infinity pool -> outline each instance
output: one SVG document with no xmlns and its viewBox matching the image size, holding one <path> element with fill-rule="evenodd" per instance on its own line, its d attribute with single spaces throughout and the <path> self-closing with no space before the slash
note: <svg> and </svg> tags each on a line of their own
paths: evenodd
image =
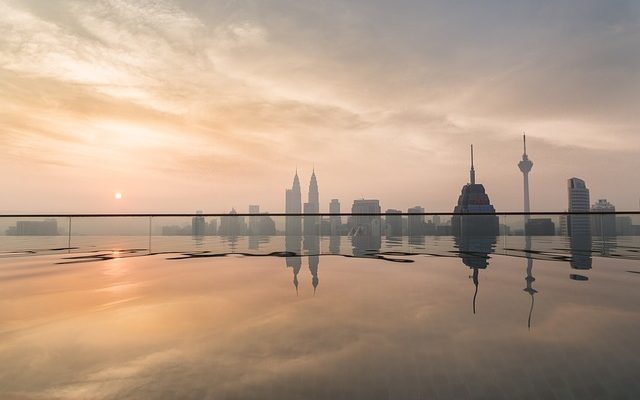
<svg viewBox="0 0 640 400">
<path fill-rule="evenodd" d="M 517 399 L 640 399 L 640 289 L 640 263 L 634 259 L 594 256 L 589 270 L 572 269 L 570 260 L 533 258 L 477 253 L 432 255 L 389 252 L 373 257 L 279 253 L 268 255 L 228 255 L 198 252 L 149 254 L 139 251 L 113 251 L 40 254 L 0 258 L 0 399 L 15 399 Z"/>
</svg>

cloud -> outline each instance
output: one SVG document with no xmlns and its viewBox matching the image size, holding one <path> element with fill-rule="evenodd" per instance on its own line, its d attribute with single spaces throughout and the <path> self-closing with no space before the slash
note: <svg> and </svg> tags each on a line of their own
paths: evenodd
<svg viewBox="0 0 640 400">
<path fill-rule="evenodd" d="M 0 102 L 3 106 L 0 141 L 13 162 L 52 162 L 87 169 L 135 167 L 140 180 L 150 175 L 195 176 L 226 181 L 230 175 L 243 174 L 247 186 L 263 184 L 265 175 L 278 176 L 294 166 L 314 163 L 329 176 L 362 181 L 359 193 L 379 191 L 379 182 L 391 179 L 384 167 L 392 164 L 398 180 L 417 172 L 428 186 L 459 179 L 451 171 L 465 172 L 466 157 L 459 157 L 470 141 L 481 142 L 488 153 L 508 142 L 516 149 L 523 129 L 546 150 L 560 158 L 566 148 L 618 153 L 625 164 L 640 146 L 635 106 L 640 100 L 639 12 L 636 3 L 621 1 L 604 4 L 565 2 L 467 3 L 400 1 L 391 6 L 383 2 L 325 2 L 317 4 L 278 1 L 261 2 L 132 1 L 127 0 L 63 1 L 53 6 L 29 0 L 0 2 Z M 503 172 L 500 167 L 491 164 L 484 169 L 489 177 Z M 388 195 L 407 196 L 408 205 L 420 200 L 401 190 Z M 352 185 L 336 183 L 330 190 L 349 190 Z M 575 163 L 568 159 L 560 168 L 568 173 Z M 445 177 L 426 172 L 448 170 Z M 370 178 L 358 178 L 364 169 Z M 586 171 L 604 181 L 595 171 Z"/>
</svg>

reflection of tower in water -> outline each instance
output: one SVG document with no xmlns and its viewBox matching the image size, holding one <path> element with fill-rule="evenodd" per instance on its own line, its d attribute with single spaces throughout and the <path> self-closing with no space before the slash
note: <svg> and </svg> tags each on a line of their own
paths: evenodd
<svg viewBox="0 0 640 400">
<path fill-rule="evenodd" d="M 291 254 L 285 257 L 287 268 L 292 268 L 293 276 L 293 283 L 297 296 L 299 292 L 299 281 L 298 276 L 301 270 L 303 257 L 301 252 L 302 246 L 302 237 L 298 236 L 286 236 L 286 251 Z M 308 249 L 308 253 L 307 257 L 309 270 L 312 276 L 311 281 L 315 295 L 319 282 L 318 272 L 320 255 L 320 240 L 319 236 L 312 236 L 310 237 L 304 237 L 304 246 Z"/>
<path fill-rule="evenodd" d="M 302 263 L 301 254 L 301 236 L 297 235 L 286 235 L 285 238 L 285 248 L 287 253 L 291 255 L 286 256 L 286 264 L 287 268 L 292 268 L 293 272 L 293 283 L 296 290 L 296 295 L 298 292 L 298 274 L 300 271 Z"/>
<path fill-rule="evenodd" d="M 320 236 L 316 235 L 305 235 L 304 240 L 304 246 L 307 250 L 308 258 L 308 266 L 312 276 L 312 283 L 314 290 L 314 295 L 319 282 L 318 275 L 319 256 L 320 250 Z"/>
<path fill-rule="evenodd" d="M 489 254 L 493 253 L 499 231 L 498 226 L 498 218 L 483 185 L 476 182 L 473 154 L 473 146 L 471 146 L 471 162 L 469 183 L 464 185 L 454 210 L 455 214 L 452 218 L 452 231 L 454 235 L 454 243 L 464 264 L 473 269 L 471 278 L 475 287 L 473 299 L 473 312 L 475 315 L 479 283 L 479 269 L 487 269 Z"/>
<path fill-rule="evenodd" d="M 530 308 L 528 316 L 528 320 L 527 325 L 530 330 L 531 324 L 532 315 L 534 304 L 534 294 L 538 292 L 531 286 L 535 280 L 533 273 L 533 260 L 531 256 L 531 237 L 526 235 L 525 240 L 525 247 L 527 262 L 527 275 L 525 278 L 526 286 L 523 290 L 529 294 L 531 298 Z"/>
<path fill-rule="evenodd" d="M 309 255 L 308 260 L 309 266 L 309 270 L 312 276 L 312 281 L 313 291 L 314 295 L 315 295 L 319 282 L 318 274 L 319 260 L 319 255 Z"/>
<path fill-rule="evenodd" d="M 472 279 L 475 288 L 472 303 L 473 314 L 476 314 L 476 302 L 479 286 L 479 270 L 488 268 L 490 256 L 494 251 L 497 240 L 497 236 L 472 236 L 460 235 L 454 237 L 454 244 L 458 251 L 458 255 L 462 260 L 463 264 L 472 269 L 474 273 L 468 278 Z"/>
</svg>

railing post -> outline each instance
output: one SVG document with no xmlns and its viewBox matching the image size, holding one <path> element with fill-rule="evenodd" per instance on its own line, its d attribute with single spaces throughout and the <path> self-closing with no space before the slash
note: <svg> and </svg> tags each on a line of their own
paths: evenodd
<svg viewBox="0 0 640 400">
<path fill-rule="evenodd" d="M 148 254 L 151 254 L 151 249 L 152 231 L 152 216 L 149 216 L 149 227 L 148 246 Z"/>
<path fill-rule="evenodd" d="M 507 237 L 509 228 L 508 221 L 508 214 L 507 216 L 506 214 L 502 216 L 504 217 L 502 233 L 503 238 L 503 254 L 507 256 Z"/>
</svg>

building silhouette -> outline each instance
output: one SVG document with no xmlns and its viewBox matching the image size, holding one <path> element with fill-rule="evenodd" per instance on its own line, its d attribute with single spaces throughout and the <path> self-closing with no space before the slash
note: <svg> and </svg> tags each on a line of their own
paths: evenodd
<svg viewBox="0 0 640 400">
<path fill-rule="evenodd" d="M 341 230 L 342 220 L 341 216 L 330 216 L 329 220 L 330 222 L 330 235 L 340 235 Z M 341 209 L 339 199 L 332 199 L 329 205 L 329 212 L 333 214 L 339 214 Z"/>
<path fill-rule="evenodd" d="M 569 236 L 569 241 L 571 257 L 570 264 L 572 268 L 579 269 L 590 269 L 592 264 L 592 259 L 591 255 L 592 249 L 591 232 L 590 215 L 586 214 L 568 214 L 566 220 L 566 230 Z M 567 184 L 568 196 L 568 212 L 581 212 L 588 213 L 590 209 L 589 190 L 583 180 L 574 177 L 569 179 Z"/>
<path fill-rule="evenodd" d="M 472 310 L 475 315 L 476 312 L 476 304 L 479 288 L 479 278 L 480 270 L 486 269 L 489 264 L 490 254 L 494 253 L 497 240 L 497 235 L 486 235 L 482 236 L 472 235 L 458 235 L 454 237 L 454 245 L 457 250 L 459 256 L 462 260 L 463 264 L 472 270 L 472 275 L 468 278 L 472 279 L 475 288 L 472 301 Z"/>
<path fill-rule="evenodd" d="M 531 218 L 525 221 L 525 236 L 555 236 L 555 225 L 551 219 L 552 218 Z"/>
<path fill-rule="evenodd" d="M 220 226 L 218 231 L 219 235 L 224 236 L 241 236 L 246 234 L 247 228 L 244 217 L 236 215 L 238 214 L 234 207 L 227 216 L 222 216 L 220 219 Z"/>
<path fill-rule="evenodd" d="M 403 221 L 402 216 L 400 210 L 392 209 L 387 209 L 385 212 L 385 235 L 388 237 L 399 237 L 403 235 Z"/>
<path fill-rule="evenodd" d="M 591 206 L 591 212 L 596 214 L 591 216 L 591 222 L 592 232 L 593 236 L 610 237 L 616 236 L 616 214 L 603 214 L 606 213 L 615 213 L 615 206 L 605 199 L 600 199 Z"/>
<path fill-rule="evenodd" d="M 9 227 L 6 231 L 7 236 L 55 236 L 59 235 L 57 220 L 55 219 L 46 219 L 42 221 L 17 221 L 15 226 Z"/>
<path fill-rule="evenodd" d="M 285 213 L 289 214 L 300 214 L 302 210 L 301 192 L 298 174 L 296 169 L 296 171 L 291 189 L 286 189 Z M 300 216 L 285 216 L 285 235 L 301 236 L 302 232 L 302 220 Z"/>
<path fill-rule="evenodd" d="M 414 206 L 416 207 L 409 208 L 407 212 L 409 214 L 417 214 L 415 215 L 408 215 L 407 220 L 407 232 L 409 236 L 423 236 L 425 233 L 425 216 L 420 214 L 422 214 L 426 211 L 422 206 Z"/>
<path fill-rule="evenodd" d="M 441 217 L 439 215 L 435 215 L 432 217 L 432 221 L 436 229 L 437 229 L 438 225 L 439 227 L 441 223 Z"/>
<path fill-rule="evenodd" d="M 250 216 L 249 215 L 248 224 L 248 233 L 251 234 L 257 234 L 258 216 L 254 215 Z M 260 213 L 260 209 L 259 205 L 249 205 L 249 213 L 252 214 L 258 214 Z"/>
<path fill-rule="evenodd" d="M 453 211 L 456 215 L 453 216 L 451 222 L 453 236 L 474 236 L 495 235 L 499 235 L 499 223 L 498 218 L 495 214 L 495 209 L 486 193 L 483 185 L 476 183 L 475 176 L 475 171 L 473 161 L 473 144 L 471 150 L 470 182 L 463 186 L 458 202 Z M 492 214 L 490 215 L 463 215 L 465 214 Z"/>
<path fill-rule="evenodd" d="M 378 251 L 381 247 L 381 208 L 378 200 L 372 199 L 362 199 L 358 200 L 354 200 L 352 207 L 351 228 L 348 235 L 352 237 L 353 256 L 370 256 Z M 370 214 L 368 215 L 357 215 L 359 214 Z"/>
<path fill-rule="evenodd" d="M 533 166 L 533 161 L 529 160 L 526 149 L 526 135 L 523 134 L 523 141 L 524 151 L 522 156 L 522 160 L 518 164 L 518 166 L 523 175 L 523 183 L 524 205 L 523 210 L 526 214 L 530 212 L 529 186 L 528 174 L 531 170 Z M 525 215 L 525 224 L 529 219 L 529 215 Z"/>
<path fill-rule="evenodd" d="M 303 209 L 305 214 L 315 214 L 319 213 L 319 193 L 317 179 L 314 170 L 310 179 L 308 194 L 308 201 L 304 205 Z M 320 216 L 305 216 L 303 220 L 304 235 L 320 235 Z"/>
<path fill-rule="evenodd" d="M 329 216 L 329 250 L 331 254 L 339 254 L 340 252 L 342 229 L 342 216 Z M 340 203 L 338 199 L 331 199 L 329 206 L 329 212 L 335 214 L 339 214 L 341 211 L 341 207 Z"/>
<path fill-rule="evenodd" d="M 192 217 L 192 236 L 204 236 L 206 232 L 206 222 L 204 216 L 200 215 L 199 215 Z M 195 214 L 203 214 L 203 211 L 199 210 L 195 212 L 197 213 Z"/>
<path fill-rule="evenodd" d="M 588 213 L 590 210 L 589 190 L 586 186 L 585 182 L 581 178 L 569 178 L 567 187 L 568 193 L 568 212 L 581 212 Z M 590 224 L 590 219 L 589 215 L 568 215 L 567 222 L 567 231 L 570 236 L 579 235 L 590 235 L 591 231 Z"/>
</svg>

